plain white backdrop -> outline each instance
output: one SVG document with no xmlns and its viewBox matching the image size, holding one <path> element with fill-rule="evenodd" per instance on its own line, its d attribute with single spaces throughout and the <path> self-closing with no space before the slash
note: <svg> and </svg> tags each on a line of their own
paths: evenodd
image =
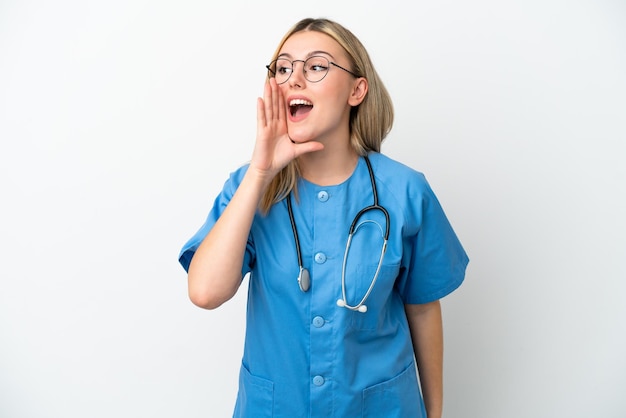
<svg viewBox="0 0 626 418">
<path fill-rule="evenodd" d="M 445 417 L 450 418 L 624 417 L 626 413 L 626 168 L 626 5 L 622 0 L 416 1 L 213 2 L 201 1 L 34 1 L 0 0 L 0 416 L 9 418 L 226 417 L 231 415 L 243 343 L 246 282 L 234 299 L 215 311 L 202 311 L 187 300 L 185 273 L 176 261 L 181 246 L 200 225 L 228 174 L 250 157 L 255 135 L 255 105 L 265 78 L 264 67 L 283 34 L 302 17 L 330 17 L 347 26 L 363 41 L 395 101 L 396 123 L 382 151 L 426 174 L 471 258 L 464 286 L 443 301 L 445 328 Z"/>
</svg>

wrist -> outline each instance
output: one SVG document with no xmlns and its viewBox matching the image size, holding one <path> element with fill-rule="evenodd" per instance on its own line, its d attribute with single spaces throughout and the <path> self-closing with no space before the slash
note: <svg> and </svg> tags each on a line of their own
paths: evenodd
<svg viewBox="0 0 626 418">
<path fill-rule="evenodd" d="M 261 169 L 255 166 L 251 162 L 244 177 L 244 181 L 246 181 L 258 187 L 264 188 L 267 187 L 276 174 L 268 170 Z"/>
</svg>

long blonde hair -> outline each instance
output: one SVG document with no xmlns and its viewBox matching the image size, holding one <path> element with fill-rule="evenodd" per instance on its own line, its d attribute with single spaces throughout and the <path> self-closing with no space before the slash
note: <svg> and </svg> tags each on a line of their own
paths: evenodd
<svg viewBox="0 0 626 418">
<path fill-rule="evenodd" d="M 394 115 L 392 100 L 388 92 L 373 65 L 366 49 L 355 35 L 343 26 L 331 20 L 306 18 L 297 23 L 284 35 L 271 60 L 276 59 L 287 39 L 297 32 L 306 31 L 315 31 L 323 33 L 329 36 L 339 43 L 346 52 L 351 65 L 351 71 L 356 74 L 367 79 L 368 83 L 368 91 L 364 100 L 358 106 L 351 108 L 350 121 L 350 143 L 358 155 L 366 155 L 369 151 L 379 152 L 383 141 L 392 128 Z M 288 196 L 291 191 L 297 194 L 297 181 L 300 174 L 297 162 L 294 160 L 281 170 L 270 183 L 259 205 L 262 212 L 267 213 L 271 206 Z"/>
</svg>

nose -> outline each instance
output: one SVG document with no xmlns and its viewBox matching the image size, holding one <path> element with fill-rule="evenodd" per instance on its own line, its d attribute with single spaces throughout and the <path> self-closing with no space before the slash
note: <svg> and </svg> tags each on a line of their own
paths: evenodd
<svg viewBox="0 0 626 418">
<path fill-rule="evenodd" d="M 306 79 L 304 75 L 305 68 L 304 67 L 304 61 L 298 60 L 292 62 L 292 66 L 293 70 L 288 82 L 291 87 L 296 87 L 294 86 L 302 87 L 304 84 Z"/>
</svg>

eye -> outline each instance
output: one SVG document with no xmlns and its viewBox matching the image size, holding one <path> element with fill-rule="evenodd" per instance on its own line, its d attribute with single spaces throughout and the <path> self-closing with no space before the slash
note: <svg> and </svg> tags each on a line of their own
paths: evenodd
<svg viewBox="0 0 626 418">
<path fill-rule="evenodd" d="M 314 71 L 325 71 L 329 68 L 328 67 L 320 64 L 316 65 L 314 65 L 309 68 L 309 70 Z"/>
<path fill-rule="evenodd" d="M 292 71 L 292 63 L 286 60 L 278 60 L 276 63 L 276 74 L 283 75 L 287 75 L 291 73 Z"/>
<path fill-rule="evenodd" d="M 322 57 L 311 57 L 306 63 L 306 71 L 317 72 L 324 72 L 328 70 L 328 60 Z"/>
</svg>

